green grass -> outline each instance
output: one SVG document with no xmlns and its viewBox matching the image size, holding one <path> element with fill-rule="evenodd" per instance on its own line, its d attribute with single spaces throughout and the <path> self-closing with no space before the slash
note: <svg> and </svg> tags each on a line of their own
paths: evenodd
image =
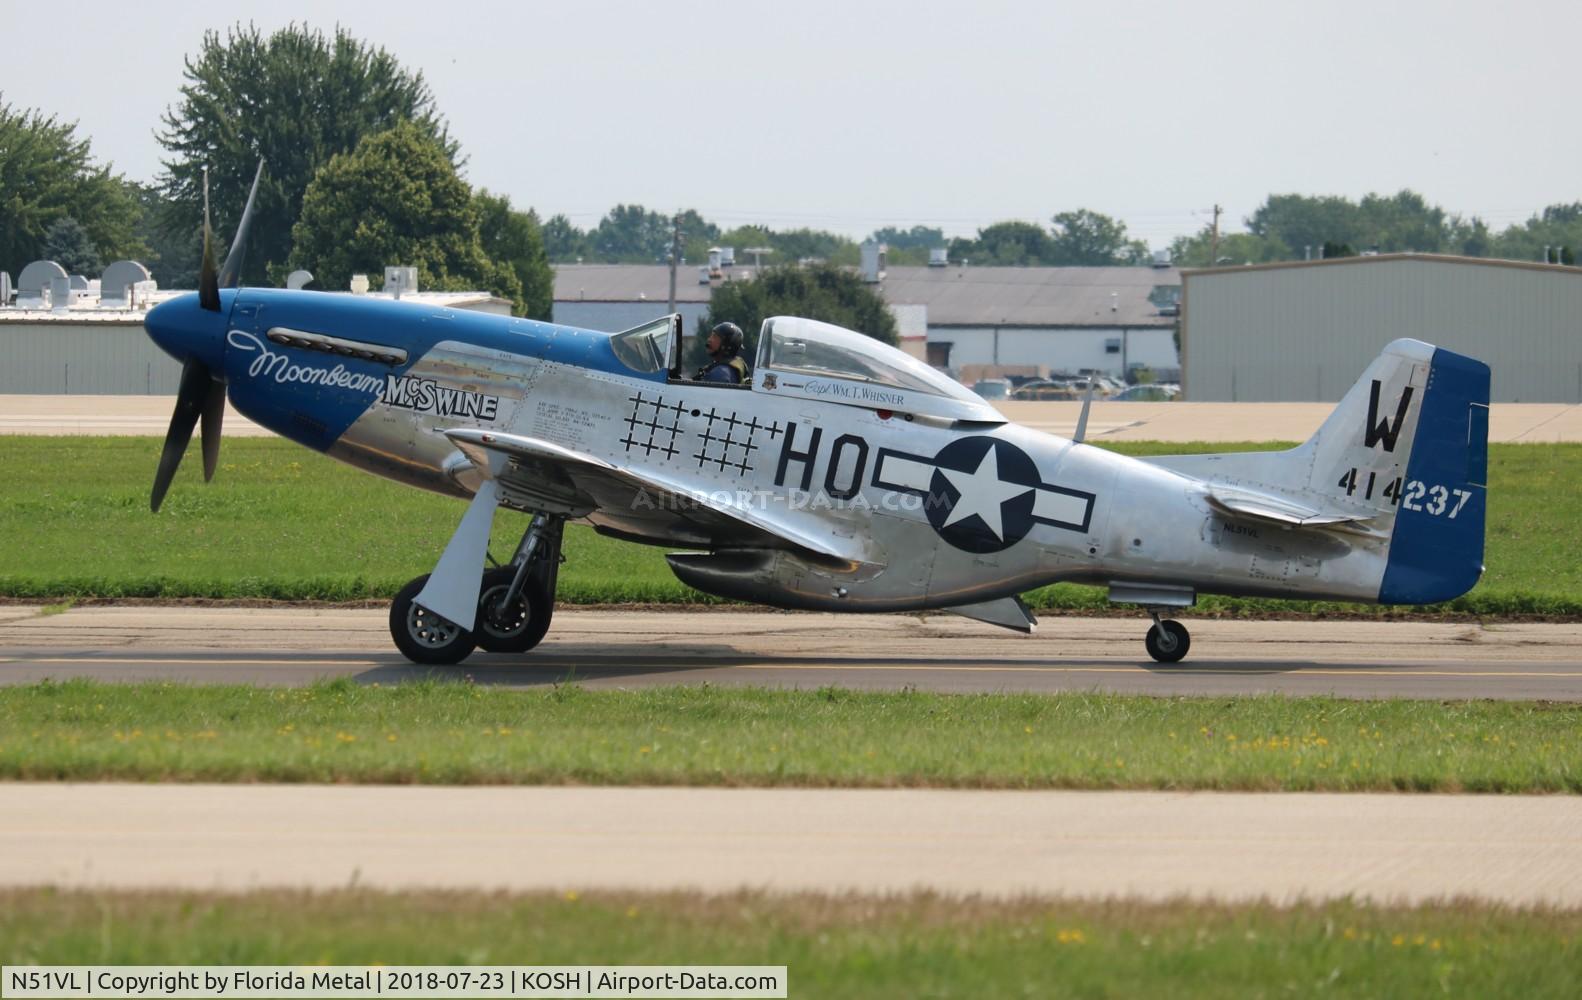
<svg viewBox="0 0 1582 1000">
<path fill-rule="evenodd" d="M 1326 698 L 1161 698 L 1102 694 L 960 695 L 679 687 L 599 692 L 570 685 L 527 691 L 485 689 L 463 682 L 425 682 L 378 688 L 343 679 L 299 689 L 159 684 L 107 685 L 81 681 L 0 688 L 0 779 L 652 785 L 1400 791 L 1582 792 L 1582 705 L 1496 702 L 1356 701 Z"/>
<path fill-rule="evenodd" d="M 1348 902 L 1303 906 L 967 901 L 928 896 L 877 899 L 798 896 L 581 893 L 516 895 L 451 892 L 261 892 L 238 896 L 172 893 L 96 893 L 29 890 L 0 892 L 0 961 L 15 964 L 334 964 L 785 965 L 792 997 L 1167 997 L 1285 996 L 1387 997 L 1450 996 L 1543 998 L 1574 996 L 1582 963 L 1582 913 L 1510 909 L 1462 903 L 1443 907 L 1391 908 Z"/>
<path fill-rule="evenodd" d="M 389 598 L 407 580 L 431 569 L 464 509 L 460 501 L 401 487 L 278 439 L 227 440 L 216 482 L 204 486 L 195 456 L 184 464 L 159 516 L 148 513 L 147 498 L 160 443 L 153 438 L 0 437 L 0 538 L 0 596 L 36 600 L 97 597 L 261 599 L 342 601 Z M 1470 594 L 1436 610 L 1488 615 L 1582 616 L 1582 563 L 1572 551 L 1582 519 L 1582 444 L 1493 445 L 1486 576 Z M 713 602 L 673 579 L 659 549 L 615 541 L 573 525 L 567 535 L 559 598 L 568 603 Z M 1198 607 L 1202 613 L 1331 612 L 1390 614 L 1369 606 L 1208 597 Z M 1098 609 L 1107 606 L 1100 588 L 1058 585 L 1033 591 L 1029 602 L 1039 608 Z M 1113 444 L 1127 454 L 1270 448 L 1276 444 Z M 504 511 L 497 519 L 494 553 L 505 558 L 525 526 L 525 518 Z"/>
</svg>

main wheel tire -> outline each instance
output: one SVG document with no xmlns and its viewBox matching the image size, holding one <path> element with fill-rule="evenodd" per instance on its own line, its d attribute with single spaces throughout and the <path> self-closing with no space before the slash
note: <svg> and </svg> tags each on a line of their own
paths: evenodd
<svg viewBox="0 0 1582 1000">
<path fill-rule="evenodd" d="M 553 608 L 553 597 L 535 573 L 529 576 L 513 608 L 503 612 L 496 606 L 514 578 L 515 568 L 505 566 L 486 571 L 482 581 L 475 637 L 478 647 L 488 652 L 519 653 L 535 648 L 547 632 Z"/>
<path fill-rule="evenodd" d="M 475 649 L 474 634 L 413 602 L 430 576 L 424 575 L 411 581 L 398 593 L 391 606 L 389 624 L 392 637 L 399 651 L 412 662 L 425 665 L 450 665 L 460 662 Z"/>
<path fill-rule="evenodd" d="M 1185 626 L 1175 620 L 1163 620 L 1157 625 L 1151 626 L 1145 638 L 1145 645 L 1150 656 L 1155 660 L 1162 663 L 1174 663 L 1180 661 L 1187 653 L 1190 647 L 1190 636 Z"/>
</svg>

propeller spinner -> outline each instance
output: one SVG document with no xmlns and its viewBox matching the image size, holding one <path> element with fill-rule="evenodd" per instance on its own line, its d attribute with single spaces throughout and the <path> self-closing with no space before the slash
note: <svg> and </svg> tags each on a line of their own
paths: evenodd
<svg viewBox="0 0 1582 1000">
<path fill-rule="evenodd" d="M 190 349 L 190 339 L 224 332 L 224 319 L 218 325 L 191 315 L 192 299 L 184 297 L 151 310 L 145 324 L 152 338 L 184 363 L 176 401 L 151 492 L 151 511 L 158 512 L 190 441 L 194 426 L 200 422 L 205 482 L 211 480 L 217 467 L 226 394 L 223 376 Z M 261 158 L 239 225 L 223 267 L 215 269 L 209 212 L 207 168 L 204 172 L 204 239 L 196 306 L 207 312 L 222 313 L 220 289 L 238 287 L 258 187 L 264 165 Z"/>
</svg>

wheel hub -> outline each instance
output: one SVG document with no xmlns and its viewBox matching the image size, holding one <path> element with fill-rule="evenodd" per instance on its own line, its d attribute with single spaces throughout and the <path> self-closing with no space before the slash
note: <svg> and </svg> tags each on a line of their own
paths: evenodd
<svg viewBox="0 0 1582 1000">
<path fill-rule="evenodd" d="M 442 648 L 455 640 L 462 630 L 456 625 L 413 602 L 409 608 L 407 618 L 407 627 L 409 635 L 420 644 L 432 648 Z"/>
<path fill-rule="evenodd" d="M 505 586 L 496 586 L 486 591 L 480 601 L 483 627 L 496 636 L 509 637 L 521 633 L 527 626 L 530 619 L 529 610 L 525 594 L 519 597 L 512 608 L 503 606 L 501 600 L 509 588 Z"/>
</svg>

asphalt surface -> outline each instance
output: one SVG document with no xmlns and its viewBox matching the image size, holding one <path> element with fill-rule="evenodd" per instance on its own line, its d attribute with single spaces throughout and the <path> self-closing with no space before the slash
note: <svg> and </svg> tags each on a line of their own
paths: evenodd
<svg viewBox="0 0 1582 1000">
<path fill-rule="evenodd" d="M 1145 617 L 1045 618 L 1033 637 L 947 615 L 875 616 L 729 611 L 560 610 L 540 649 L 520 657 L 478 653 L 455 668 L 421 668 L 405 662 L 390 644 L 384 609 L 85 607 L 49 615 L 34 607 L 0 607 L 0 684 L 83 677 L 106 681 L 158 680 L 293 685 L 342 676 L 381 684 L 437 675 L 470 678 L 480 684 L 529 687 L 571 680 L 596 688 L 680 683 L 873 689 L 913 688 L 946 692 L 1096 690 L 1160 695 L 1253 693 L 1326 694 L 1348 697 L 1478 698 L 1582 701 L 1582 624 L 1507 624 L 1327 621 L 1225 621 L 1185 619 L 1193 638 L 1189 658 L 1175 666 L 1155 665 L 1142 649 Z"/>
<path fill-rule="evenodd" d="M 474 888 L 487 890 L 582 889 L 893 893 L 925 889 L 952 895 L 1255 899 L 1284 903 L 1347 896 L 1408 904 L 1460 896 L 1513 904 L 1582 905 L 1582 797 L 658 788 L 471 788 L 356 786 L 71 785 L 7 784 L 0 824 L 0 885 L 130 889 L 160 887 L 231 891 L 268 887 Z"/>
</svg>

